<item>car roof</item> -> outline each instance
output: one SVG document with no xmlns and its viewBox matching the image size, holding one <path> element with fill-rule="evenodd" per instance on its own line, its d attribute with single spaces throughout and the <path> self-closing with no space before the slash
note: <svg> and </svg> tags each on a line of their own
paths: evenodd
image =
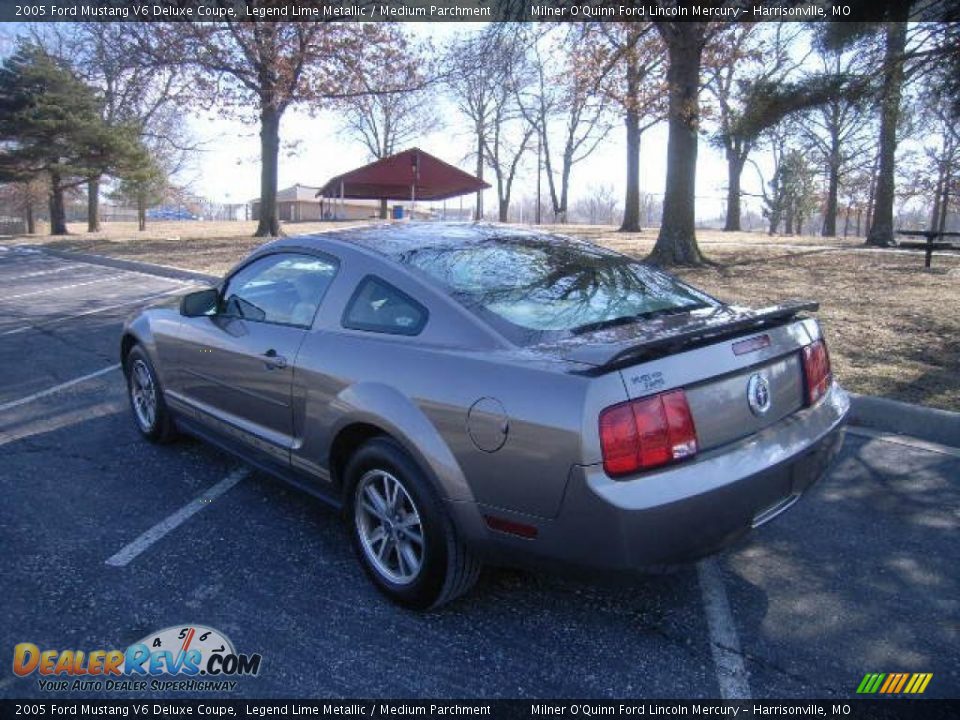
<svg viewBox="0 0 960 720">
<path fill-rule="evenodd" d="M 381 223 L 286 238 L 275 243 L 273 247 L 289 245 L 322 247 L 326 242 L 337 241 L 363 248 L 396 261 L 411 251 L 431 247 L 465 247 L 495 238 L 523 239 L 527 238 L 563 244 L 582 242 L 564 236 L 507 225 L 484 223 L 412 222 L 408 223 Z"/>
</svg>

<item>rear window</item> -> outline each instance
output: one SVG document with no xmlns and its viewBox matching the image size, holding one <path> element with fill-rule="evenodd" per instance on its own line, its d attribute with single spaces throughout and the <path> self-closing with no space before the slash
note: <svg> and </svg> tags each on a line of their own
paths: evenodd
<svg viewBox="0 0 960 720">
<path fill-rule="evenodd" d="M 469 307 L 486 311 L 526 331 L 554 332 L 586 330 L 636 318 L 697 308 L 715 304 L 712 299 L 662 272 L 624 256 L 587 243 L 523 237 L 519 238 L 495 238 L 467 245 L 424 247 L 405 253 L 401 261 L 427 274 L 445 286 L 456 298 Z"/>
<path fill-rule="evenodd" d="M 373 276 L 367 276 L 359 284 L 345 312 L 342 322 L 344 327 L 372 332 L 405 335 L 417 335 L 425 325 L 427 318 L 427 312 L 425 308 L 400 290 L 382 280 Z"/>
</svg>

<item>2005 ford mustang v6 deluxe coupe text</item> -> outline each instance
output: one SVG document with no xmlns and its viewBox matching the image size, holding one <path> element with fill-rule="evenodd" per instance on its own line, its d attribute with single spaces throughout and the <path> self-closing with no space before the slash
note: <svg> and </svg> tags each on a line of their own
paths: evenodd
<svg viewBox="0 0 960 720">
<path fill-rule="evenodd" d="M 427 608 L 449 601 L 470 588 L 482 563 L 537 562 L 615 570 L 652 569 L 702 557 L 784 511 L 824 473 L 841 444 L 849 397 L 832 379 L 827 349 L 816 320 L 803 316 L 817 305 L 798 302 L 757 311 L 726 305 L 649 265 L 581 241 L 502 226 L 411 222 L 282 239 L 255 250 L 215 288 L 187 294 L 178 305 L 150 307 L 126 323 L 121 350 L 135 421 L 150 441 L 169 441 L 178 430 L 199 436 L 343 508 L 358 555 L 372 581 L 391 598 L 410 607 Z"/>
</svg>

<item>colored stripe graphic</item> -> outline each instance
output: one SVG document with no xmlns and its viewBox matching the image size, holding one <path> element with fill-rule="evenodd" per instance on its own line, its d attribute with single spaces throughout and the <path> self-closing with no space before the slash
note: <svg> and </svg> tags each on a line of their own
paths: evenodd
<svg viewBox="0 0 960 720">
<path fill-rule="evenodd" d="M 868 673 L 864 678 L 857 690 L 857 693 L 864 694 L 871 694 L 876 693 L 886 675 L 881 673 Z"/>
<path fill-rule="evenodd" d="M 933 677 L 933 673 L 867 673 L 857 688 L 856 693 L 861 694 L 872 694 L 876 693 L 885 694 L 923 694 Z"/>
<path fill-rule="evenodd" d="M 901 673 L 901 677 L 896 687 L 893 692 L 897 693 L 901 692 L 906 682 L 908 677 L 908 673 Z"/>
</svg>

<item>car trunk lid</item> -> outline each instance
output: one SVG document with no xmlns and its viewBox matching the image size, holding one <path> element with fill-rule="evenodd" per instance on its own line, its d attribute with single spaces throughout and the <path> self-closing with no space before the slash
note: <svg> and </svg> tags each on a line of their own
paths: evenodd
<svg viewBox="0 0 960 720">
<path fill-rule="evenodd" d="M 589 364 L 588 374 L 620 373 L 629 399 L 634 400 L 679 388 L 683 388 L 695 424 L 699 451 L 713 448 L 748 436 L 784 419 L 804 406 L 804 376 L 800 349 L 819 338 L 819 329 L 813 319 L 797 319 L 798 313 L 818 309 L 815 303 L 795 302 L 759 310 L 725 306 L 704 309 L 591 332 L 582 336 L 560 353 L 563 358 Z"/>
</svg>

